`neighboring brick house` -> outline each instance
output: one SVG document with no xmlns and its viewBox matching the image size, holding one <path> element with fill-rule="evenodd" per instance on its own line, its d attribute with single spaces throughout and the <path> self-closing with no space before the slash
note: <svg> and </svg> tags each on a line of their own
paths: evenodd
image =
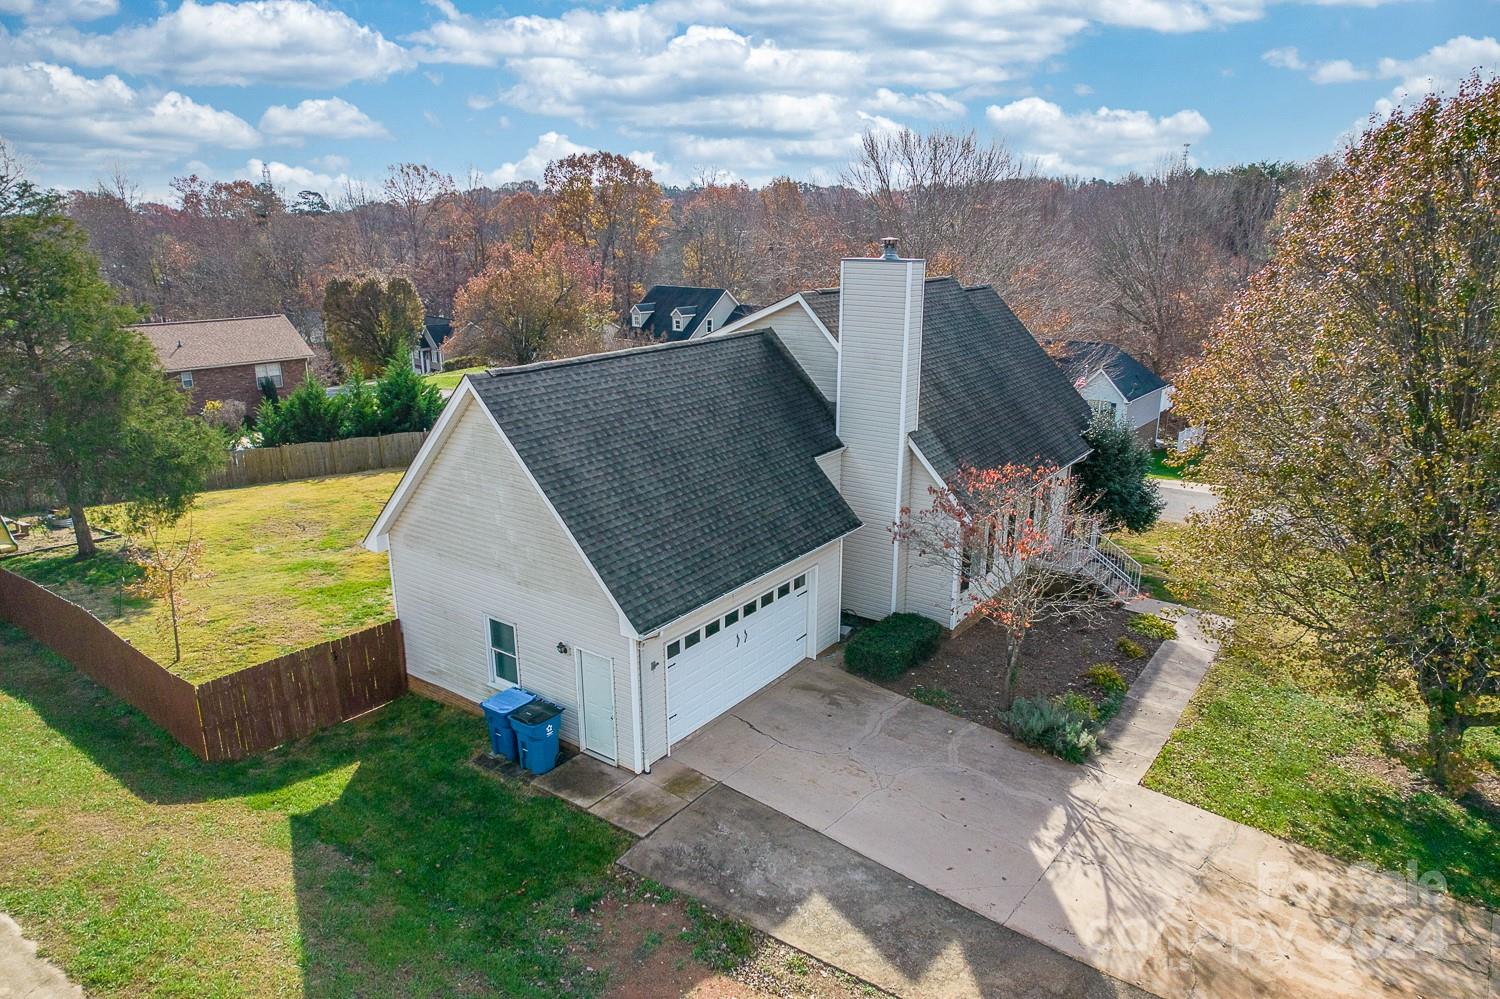
<svg viewBox="0 0 1500 999">
<path fill-rule="evenodd" d="M 169 378 L 192 395 L 191 411 L 199 412 L 208 400 L 238 400 L 245 405 L 247 414 L 254 414 L 262 399 L 261 379 L 270 379 L 283 397 L 306 378 L 313 352 L 284 314 L 259 316 L 149 323 L 133 326 L 151 341 Z"/>
</svg>

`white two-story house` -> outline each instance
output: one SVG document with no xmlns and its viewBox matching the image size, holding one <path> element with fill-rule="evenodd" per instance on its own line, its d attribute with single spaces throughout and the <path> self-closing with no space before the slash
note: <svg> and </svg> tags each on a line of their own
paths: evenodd
<svg viewBox="0 0 1500 999">
<path fill-rule="evenodd" d="M 685 341 L 466 376 L 366 539 L 368 547 L 388 552 L 413 688 L 469 704 L 516 683 L 565 707 L 562 737 L 592 755 L 638 772 L 670 753 L 673 745 L 839 637 L 842 612 L 873 619 L 898 611 L 922 613 L 952 628 L 965 611 L 957 574 L 910 555 L 890 534 L 904 507 L 920 508 L 959 467 L 1046 462 L 1065 469 L 1084 457 L 1089 408 L 994 290 L 926 276 L 924 260 L 899 258 L 890 246 L 883 257 L 843 260 L 839 288 L 800 294 Z"/>
</svg>

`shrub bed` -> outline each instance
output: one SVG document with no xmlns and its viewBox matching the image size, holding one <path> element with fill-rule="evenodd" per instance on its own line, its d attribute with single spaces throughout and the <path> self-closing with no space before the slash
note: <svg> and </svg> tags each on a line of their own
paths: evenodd
<svg viewBox="0 0 1500 999">
<path fill-rule="evenodd" d="M 892 679 L 926 660 L 936 649 L 943 629 L 936 622 L 916 614 L 898 613 L 887 617 L 854 633 L 847 644 L 844 655 L 845 665 L 851 672 L 878 680 Z"/>
<path fill-rule="evenodd" d="M 1098 734 L 1119 711 L 1124 701 L 1124 690 L 1116 690 L 1097 703 L 1077 692 L 1069 692 L 1045 699 L 1017 698 L 1004 717 L 1005 725 L 1013 737 L 1025 744 L 1042 750 L 1068 762 L 1081 764 L 1099 750 Z"/>
<path fill-rule="evenodd" d="M 1163 640 L 1171 640 L 1177 638 L 1177 629 L 1175 623 L 1153 614 L 1136 614 L 1127 623 L 1127 628 L 1136 633 L 1151 638 Z"/>
</svg>

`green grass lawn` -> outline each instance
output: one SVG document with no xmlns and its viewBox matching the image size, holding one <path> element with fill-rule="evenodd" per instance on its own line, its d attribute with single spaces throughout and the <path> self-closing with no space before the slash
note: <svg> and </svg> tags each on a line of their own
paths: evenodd
<svg viewBox="0 0 1500 999">
<path fill-rule="evenodd" d="M 1160 523 L 1148 531 L 1137 533 L 1124 531 L 1111 535 L 1111 539 L 1142 565 L 1142 587 L 1149 595 L 1157 599 L 1192 605 L 1185 595 L 1171 592 L 1172 572 L 1163 548 L 1179 538 L 1186 529 L 1185 525 Z"/>
<path fill-rule="evenodd" d="M 1181 480 L 1185 478 L 1184 472 L 1191 472 L 1193 462 L 1185 467 L 1169 463 L 1169 452 L 1161 447 L 1152 451 L 1151 465 L 1148 475 L 1155 478 L 1174 480 Z"/>
<path fill-rule="evenodd" d="M 1454 895 L 1500 909 L 1500 815 L 1478 802 L 1457 802 L 1436 793 L 1398 761 L 1381 752 L 1383 743 L 1412 744 L 1422 737 L 1419 715 L 1401 716 L 1383 735 L 1374 709 L 1359 699 L 1324 689 L 1305 677 L 1274 674 L 1251 655 L 1232 648 L 1212 667 L 1178 727 L 1143 781 L 1147 786 L 1235 820 L 1350 861 L 1363 862 L 1403 874 L 1412 863 L 1419 873 L 1438 872 Z M 1470 732 L 1474 748 L 1492 764 L 1500 764 L 1500 740 L 1492 733 Z"/>
<path fill-rule="evenodd" d="M 193 512 L 194 533 L 203 541 L 205 578 L 193 581 L 183 595 L 186 611 L 181 624 L 182 660 L 174 665 L 171 629 L 160 605 L 128 591 L 140 570 L 121 555 L 122 542 L 102 543 L 99 557 L 79 562 L 68 549 L 10 558 L 3 564 L 91 610 L 120 635 L 184 678 L 198 683 L 291 651 L 334 638 L 392 617 L 387 557 L 363 549 L 359 544 L 401 476 L 401 471 L 382 471 L 202 493 Z"/>
<path fill-rule="evenodd" d="M 423 376 L 423 381 L 435 386 L 441 390 L 450 390 L 455 389 L 465 374 L 480 373 L 488 369 L 482 366 L 468 368 L 431 374 Z"/>
<path fill-rule="evenodd" d="M 66 972 L 93 996 L 479 995 L 540 996 L 600 990 L 605 969 L 588 970 L 570 949 L 592 924 L 573 915 L 614 889 L 613 864 L 629 837 L 556 799 L 504 781 L 467 763 L 484 738 L 479 719 L 411 695 L 366 716 L 242 764 L 203 764 L 142 716 L 9 626 L 0 626 L 0 897 L 0 903 Z"/>
</svg>

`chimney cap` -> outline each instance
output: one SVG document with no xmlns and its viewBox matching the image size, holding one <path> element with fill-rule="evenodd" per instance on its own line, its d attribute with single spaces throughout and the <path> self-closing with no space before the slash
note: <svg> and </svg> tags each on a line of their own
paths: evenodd
<svg viewBox="0 0 1500 999">
<path fill-rule="evenodd" d="M 895 260 L 899 259 L 896 249 L 898 241 L 897 237 L 891 236 L 881 237 L 882 255 L 882 259 L 887 260 Z"/>
</svg>

